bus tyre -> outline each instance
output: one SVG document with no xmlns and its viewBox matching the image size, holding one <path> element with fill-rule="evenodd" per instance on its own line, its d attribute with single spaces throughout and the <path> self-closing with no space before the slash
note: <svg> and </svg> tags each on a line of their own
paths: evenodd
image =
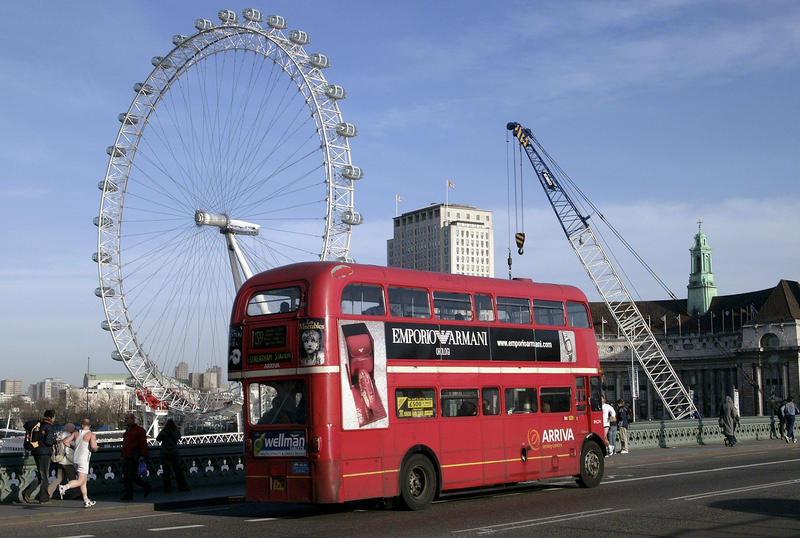
<svg viewBox="0 0 800 538">
<path fill-rule="evenodd" d="M 580 460 L 580 473 L 576 480 L 579 486 L 587 488 L 591 488 L 599 485 L 602 479 L 604 470 L 604 455 L 602 450 L 596 442 L 591 441 L 587 441 L 582 448 Z"/>
<path fill-rule="evenodd" d="M 434 499 L 437 489 L 437 476 L 434 467 L 429 458 L 421 454 L 415 454 L 407 459 L 402 469 L 400 487 L 400 497 L 404 506 L 410 510 L 418 510 L 426 508 Z"/>
</svg>

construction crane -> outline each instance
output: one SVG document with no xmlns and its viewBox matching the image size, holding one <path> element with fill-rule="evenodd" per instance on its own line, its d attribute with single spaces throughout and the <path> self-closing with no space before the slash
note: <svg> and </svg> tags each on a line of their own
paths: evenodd
<svg viewBox="0 0 800 538">
<path fill-rule="evenodd" d="M 697 410 L 688 392 L 681 382 L 619 275 L 589 224 L 589 215 L 583 215 L 563 187 L 560 178 L 569 179 L 547 153 L 529 129 L 515 122 L 507 123 L 507 129 L 512 132 L 529 159 L 543 189 L 546 194 L 568 240 L 610 312 L 671 417 L 676 420 L 696 416 Z M 663 284 L 654 272 L 648 268 L 653 275 Z"/>
</svg>

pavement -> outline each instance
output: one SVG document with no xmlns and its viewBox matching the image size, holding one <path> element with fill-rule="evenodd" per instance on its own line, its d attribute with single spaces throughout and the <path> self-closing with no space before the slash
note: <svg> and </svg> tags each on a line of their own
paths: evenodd
<svg viewBox="0 0 800 538">
<path fill-rule="evenodd" d="M 95 517 L 104 519 L 139 514 L 161 510 L 176 509 L 244 501 L 245 486 L 243 482 L 239 484 L 201 487 L 196 487 L 186 492 L 175 490 L 166 493 L 156 488 L 145 498 L 141 489 L 134 486 L 134 499 L 130 501 L 120 501 L 121 492 L 92 495 L 90 486 L 89 498 L 96 501 L 96 505 L 88 509 L 84 508 L 82 499 L 68 499 L 60 500 L 57 493 L 50 503 L 40 504 L 34 498 L 29 505 L 23 502 L 7 503 L 0 503 L 0 536 L 4 527 L 44 523 L 67 522 L 84 518 L 90 513 Z"/>
</svg>

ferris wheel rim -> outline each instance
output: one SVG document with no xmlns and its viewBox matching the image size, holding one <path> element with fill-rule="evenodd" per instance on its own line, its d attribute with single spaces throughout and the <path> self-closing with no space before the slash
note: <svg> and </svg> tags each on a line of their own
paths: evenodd
<svg viewBox="0 0 800 538">
<path fill-rule="evenodd" d="M 166 56 L 153 58 L 154 69 L 138 87 L 136 95 L 126 113 L 120 115 L 121 124 L 114 143 L 109 149 L 109 158 L 105 176 L 100 186 L 102 192 L 99 215 L 96 220 L 98 230 L 96 260 L 100 286 L 96 292 L 102 301 L 105 317 L 103 326 L 111 335 L 114 342 L 116 359 L 122 361 L 144 393 L 180 412 L 205 412 L 239 400 L 241 395 L 240 387 L 212 392 L 201 392 L 164 374 L 148 354 L 146 344 L 140 341 L 135 329 L 136 323 L 129 310 L 123 284 L 124 267 L 121 234 L 128 182 L 136 153 L 150 116 L 175 82 L 200 62 L 215 54 L 239 50 L 261 54 L 263 61 L 272 60 L 297 86 L 298 91 L 304 95 L 316 126 L 325 165 L 326 202 L 325 227 L 319 259 L 349 259 L 351 225 L 346 217 L 356 215 L 353 205 L 353 180 L 360 177 L 360 169 L 352 165 L 346 128 L 336 99 L 328 95 L 330 87 L 319 65 L 315 66 L 299 41 L 278 27 L 266 28 L 249 18 L 247 22 L 225 21 L 218 25 L 205 24 L 194 34 L 172 42 L 176 45 Z M 281 66 L 276 57 L 287 63 Z"/>
</svg>

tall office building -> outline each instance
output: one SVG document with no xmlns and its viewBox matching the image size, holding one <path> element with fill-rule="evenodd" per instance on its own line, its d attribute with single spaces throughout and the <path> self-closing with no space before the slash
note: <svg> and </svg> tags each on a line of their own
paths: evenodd
<svg viewBox="0 0 800 538">
<path fill-rule="evenodd" d="M 175 378 L 181 380 L 189 380 L 189 365 L 185 362 L 181 361 L 175 368 L 174 375 Z"/>
<path fill-rule="evenodd" d="M 481 210 L 471 206 L 452 204 L 432 204 L 427 207 L 408 212 L 394 218 L 394 238 L 387 240 L 387 266 L 398 267 L 448 273 L 494 277 L 494 247 L 492 215 L 491 211 Z"/>
<path fill-rule="evenodd" d="M 19 395 L 23 394 L 22 385 L 22 380 L 16 380 L 6 379 L 1 381 L 0 382 L 0 392 L 9 395 Z"/>
</svg>

